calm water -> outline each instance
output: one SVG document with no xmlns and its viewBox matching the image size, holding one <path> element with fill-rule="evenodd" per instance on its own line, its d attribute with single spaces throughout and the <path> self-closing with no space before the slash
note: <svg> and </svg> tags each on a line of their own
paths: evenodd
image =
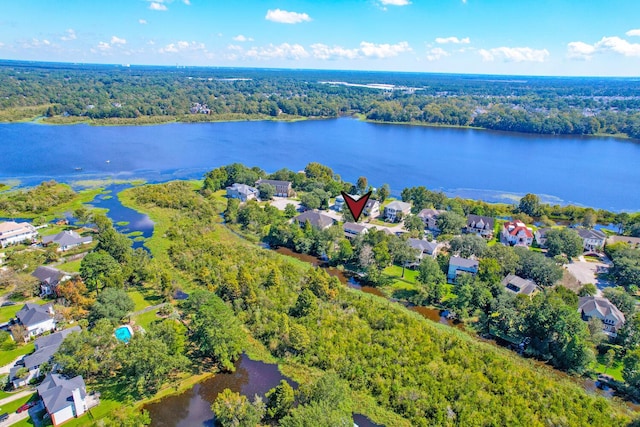
<svg viewBox="0 0 640 427">
<path fill-rule="evenodd" d="M 153 181 L 201 176 L 208 169 L 233 162 L 259 166 L 270 172 L 285 167 L 298 171 L 312 160 L 329 165 L 345 179 L 353 182 L 363 174 L 374 185 L 389 184 L 396 195 L 407 186 L 424 185 L 431 189 L 441 189 L 450 194 L 493 201 L 510 201 L 527 192 L 539 193 L 547 202 L 574 203 L 614 210 L 640 210 L 640 193 L 636 191 L 640 176 L 640 144 L 611 138 L 540 136 L 483 131 L 364 123 L 351 118 L 290 123 L 268 122 L 245 122 L 159 125 L 155 126 L 92 127 L 86 125 L 52 126 L 29 123 L 0 125 L 3 154 L 0 179 L 18 178 L 24 183 L 33 183 L 50 177 L 67 182 L 97 177 L 141 177 Z"/>
</svg>

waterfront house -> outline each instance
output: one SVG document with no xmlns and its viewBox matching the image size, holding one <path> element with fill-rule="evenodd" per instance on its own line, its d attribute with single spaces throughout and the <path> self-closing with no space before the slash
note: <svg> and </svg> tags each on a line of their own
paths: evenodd
<svg viewBox="0 0 640 427">
<path fill-rule="evenodd" d="M 56 289 L 60 282 L 67 280 L 71 278 L 70 274 L 52 267 L 46 266 L 39 266 L 31 275 L 40 281 L 41 297 L 52 295 L 56 293 Z"/>
<path fill-rule="evenodd" d="M 502 229 L 501 236 L 501 243 L 516 246 L 530 246 L 533 241 L 533 230 L 520 221 L 516 221 L 514 222 L 505 222 Z"/>
<path fill-rule="evenodd" d="M 430 242 L 425 240 L 413 238 L 409 238 L 407 241 L 410 247 L 411 247 L 417 251 L 417 258 L 418 262 L 422 260 L 425 256 L 435 258 L 440 249 L 444 246 L 442 243 L 434 242 L 436 241 Z"/>
<path fill-rule="evenodd" d="M 232 198 L 238 199 L 243 202 L 250 200 L 256 200 L 259 196 L 259 191 L 258 189 L 245 184 L 234 183 L 232 186 L 226 187 L 227 197 Z"/>
<path fill-rule="evenodd" d="M 597 230 L 582 228 L 577 228 L 576 231 L 583 241 L 583 247 L 585 251 L 597 251 L 601 250 L 604 246 L 607 237 L 606 234 L 601 231 Z"/>
<path fill-rule="evenodd" d="M 45 332 L 55 330 L 56 324 L 54 317 L 55 312 L 54 312 L 52 304 L 39 305 L 32 303 L 26 303 L 16 314 L 17 321 L 26 328 L 27 336 L 21 338 L 30 338 L 41 334 Z M 18 336 L 13 338 L 17 340 Z"/>
<path fill-rule="evenodd" d="M 30 242 L 34 240 L 38 233 L 35 227 L 29 223 L 25 222 L 20 223 L 12 221 L 8 221 L 0 223 L 0 246 L 4 248 L 10 245 L 27 241 Z"/>
<path fill-rule="evenodd" d="M 426 229 L 432 231 L 439 232 L 437 225 L 437 221 L 438 217 L 444 210 L 428 209 L 424 209 L 419 212 L 418 216 L 423 220 Z"/>
<path fill-rule="evenodd" d="M 26 356 L 10 369 L 10 380 L 15 388 L 27 385 L 31 380 L 40 376 L 40 366 L 45 363 L 50 363 L 53 357 L 66 337 L 73 332 L 80 332 L 81 328 L 77 326 L 70 328 L 41 337 L 35 340 L 34 344 L 35 348 L 34 352 Z M 26 369 L 26 374 L 20 377 L 16 376 L 21 369 Z"/>
<path fill-rule="evenodd" d="M 619 329 L 625 324 L 625 316 L 617 307 L 606 298 L 593 296 L 586 296 L 579 298 L 579 306 L 578 310 L 581 315 L 583 320 L 586 321 L 593 317 L 599 318 L 603 323 L 603 329 L 604 333 L 611 337 L 615 338 Z"/>
<path fill-rule="evenodd" d="M 447 275 L 447 279 L 449 283 L 455 283 L 460 275 L 469 274 L 474 275 L 474 276 L 478 273 L 479 263 L 477 260 L 453 256 L 449 260 L 449 266 Z"/>
<path fill-rule="evenodd" d="M 495 221 L 492 217 L 469 214 L 467 217 L 466 225 L 464 231 L 470 234 L 475 234 L 487 239 L 491 239 L 493 237 L 493 233 Z"/>
<path fill-rule="evenodd" d="M 411 209 L 411 205 L 408 203 L 400 201 L 393 201 L 386 206 L 384 210 L 384 215 L 387 220 L 391 222 L 395 222 L 401 218 L 405 217 L 410 213 Z"/>
<path fill-rule="evenodd" d="M 507 291 L 517 294 L 521 294 L 526 295 L 530 297 L 536 294 L 540 290 L 534 281 L 522 278 L 514 274 L 509 274 L 501 282 Z"/>
<path fill-rule="evenodd" d="M 49 373 L 37 388 L 38 394 L 42 400 L 45 408 L 51 419 L 53 425 L 57 426 L 73 418 L 81 417 L 89 408 L 98 403 L 94 400 L 91 402 L 87 394 L 85 383 L 82 376 L 78 376 L 68 379 L 58 374 Z"/>
<path fill-rule="evenodd" d="M 334 224 L 334 219 L 326 215 L 320 213 L 316 211 L 307 211 L 295 217 L 294 220 L 301 226 L 299 227 L 304 227 L 307 221 L 309 222 L 311 226 L 319 230 L 323 230 L 328 228 Z"/>
<path fill-rule="evenodd" d="M 93 241 L 91 236 L 84 237 L 80 235 L 74 231 L 69 230 L 65 230 L 57 234 L 49 236 L 43 236 L 42 241 L 43 245 L 56 244 L 59 246 L 57 251 L 66 251 L 77 247 L 83 245 L 89 244 Z"/>
<path fill-rule="evenodd" d="M 339 212 L 341 212 L 344 206 L 345 202 L 344 197 L 341 195 L 340 195 L 336 197 L 335 202 L 333 206 L 333 209 Z"/>
<path fill-rule="evenodd" d="M 347 222 L 343 224 L 344 236 L 350 239 L 362 234 L 368 233 L 368 228 L 363 225 L 356 223 L 351 222 Z"/>
<path fill-rule="evenodd" d="M 363 208 L 363 213 L 367 216 L 374 218 L 378 217 L 380 214 L 380 204 L 379 200 L 369 199 L 365 205 L 364 210 Z"/>
<path fill-rule="evenodd" d="M 268 184 L 274 186 L 276 191 L 274 195 L 280 197 L 289 197 L 293 194 L 292 183 L 288 181 L 262 179 L 261 179 L 256 182 L 256 186 L 263 184 Z"/>
</svg>

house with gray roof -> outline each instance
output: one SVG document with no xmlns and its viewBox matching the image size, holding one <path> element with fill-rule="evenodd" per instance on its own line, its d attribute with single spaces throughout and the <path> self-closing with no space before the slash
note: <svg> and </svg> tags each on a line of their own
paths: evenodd
<svg viewBox="0 0 640 427">
<path fill-rule="evenodd" d="M 311 226 L 319 230 L 323 230 L 328 228 L 334 224 L 334 219 L 328 216 L 315 211 L 310 210 L 303 213 L 293 218 L 300 226 L 300 227 L 304 227 L 307 221 L 309 222 Z"/>
<path fill-rule="evenodd" d="M 534 295 L 539 292 L 539 288 L 534 281 L 522 278 L 514 274 L 509 274 L 501 282 L 507 291 L 517 294 L 521 294 L 526 295 L 530 297 Z"/>
<path fill-rule="evenodd" d="M 261 179 L 256 182 L 256 185 L 265 184 L 272 185 L 275 189 L 275 196 L 284 197 L 289 197 L 293 194 L 292 183 L 289 181 L 273 180 L 265 179 Z"/>
<path fill-rule="evenodd" d="M 575 230 L 578 234 L 583 240 L 583 246 L 585 251 L 598 251 L 603 248 L 607 238 L 606 234 L 602 232 L 602 231 L 584 228 L 576 228 Z"/>
<path fill-rule="evenodd" d="M 409 238 L 407 241 L 408 245 L 417 251 L 417 261 L 418 263 L 426 256 L 433 258 L 437 256 L 438 251 L 443 247 L 443 244 L 435 241 L 431 242 L 425 240 L 413 238 Z"/>
<path fill-rule="evenodd" d="M 620 236 L 611 236 L 607 239 L 606 243 L 608 244 L 612 244 L 622 242 L 626 243 L 632 247 L 634 248 L 639 247 L 640 247 L 640 237 Z"/>
<path fill-rule="evenodd" d="M 74 231 L 70 230 L 65 230 L 55 235 L 47 236 L 42 237 L 42 243 L 46 246 L 50 244 L 56 244 L 59 246 L 57 251 L 66 251 L 82 245 L 90 244 L 93 240 L 91 236 L 84 237 L 80 235 Z"/>
<path fill-rule="evenodd" d="M 250 200 L 256 200 L 259 196 L 259 189 L 245 184 L 235 183 L 227 188 L 226 186 L 227 197 L 232 198 L 238 199 L 243 202 Z"/>
<path fill-rule="evenodd" d="M 439 232 L 437 225 L 437 219 L 442 212 L 445 212 L 441 210 L 431 209 L 424 209 L 418 213 L 418 217 L 422 219 L 425 224 L 425 228 L 432 231 Z"/>
<path fill-rule="evenodd" d="M 384 215 L 387 220 L 391 222 L 394 222 L 400 218 L 406 217 L 411 211 L 411 204 L 406 202 L 398 201 L 393 201 L 387 205 L 384 209 Z"/>
<path fill-rule="evenodd" d="M 455 283 L 460 275 L 469 274 L 475 276 L 478 272 L 479 266 L 479 262 L 476 260 L 454 256 L 452 256 L 449 262 L 449 266 L 447 275 L 447 279 L 449 283 Z"/>
<path fill-rule="evenodd" d="M 547 235 L 548 232 L 552 230 L 552 228 L 547 227 L 545 228 L 541 228 L 537 229 L 534 233 L 534 236 L 535 240 L 539 247 L 544 248 L 546 247 Z"/>
<path fill-rule="evenodd" d="M 466 233 L 475 234 L 488 239 L 492 238 L 493 234 L 495 221 L 492 217 L 469 214 L 467 218 L 466 226 L 464 230 Z"/>
<path fill-rule="evenodd" d="M 26 303 L 16 314 L 17 321 L 27 329 L 27 337 L 22 338 L 30 338 L 41 334 L 45 332 L 55 330 L 56 324 L 54 316 L 55 313 L 51 304 L 40 305 L 32 303 Z M 14 337 L 14 339 L 18 339 L 18 337 Z"/>
<path fill-rule="evenodd" d="M 592 296 L 579 297 L 579 305 L 578 309 L 584 321 L 587 321 L 593 317 L 599 318 L 603 323 L 603 332 L 611 337 L 617 337 L 617 332 L 624 324 L 626 320 L 624 314 L 612 303 L 607 298 Z"/>
<path fill-rule="evenodd" d="M 52 267 L 46 266 L 39 266 L 31 275 L 40 281 L 41 297 L 47 296 L 55 294 L 58 284 L 71 278 L 70 274 Z"/>
<path fill-rule="evenodd" d="M 44 363 L 49 363 L 66 337 L 73 332 L 81 332 L 80 326 L 75 326 L 49 335 L 43 336 L 35 340 L 34 344 L 35 348 L 34 352 L 26 356 L 10 369 L 10 380 L 15 388 L 27 385 L 33 378 L 37 378 L 40 374 L 40 366 Z M 23 368 L 27 370 L 27 374 L 18 378 L 17 374 Z"/>
<path fill-rule="evenodd" d="M 68 379 L 58 374 L 48 374 L 43 381 L 36 389 L 43 402 L 45 408 L 51 419 L 54 426 L 57 426 L 71 419 L 83 415 L 89 408 L 85 383 L 81 375 Z"/>
<path fill-rule="evenodd" d="M 350 222 L 346 222 L 343 226 L 344 234 L 345 232 L 345 237 L 350 238 L 348 239 L 354 238 L 357 236 L 368 232 L 368 228 L 361 224 Z"/>
</svg>

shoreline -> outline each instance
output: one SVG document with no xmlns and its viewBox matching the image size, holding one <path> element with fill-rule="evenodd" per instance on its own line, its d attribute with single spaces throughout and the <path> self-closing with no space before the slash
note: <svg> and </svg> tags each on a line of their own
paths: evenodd
<svg viewBox="0 0 640 427">
<path fill-rule="evenodd" d="M 81 116 L 70 116 L 66 118 L 55 116 L 52 121 L 41 115 L 17 120 L 0 120 L 0 124 L 20 124 L 29 123 L 41 125 L 61 126 L 68 125 L 84 125 L 101 127 L 122 126 L 150 126 L 177 123 L 185 124 L 196 123 L 222 123 L 245 122 L 255 122 L 259 121 L 272 122 L 291 123 L 312 120 L 327 120 L 345 118 L 352 118 L 362 122 L 374 124 L 414 126 L 432 128 L 474 130 L 534 137 L 572 137 L 601 139 L 610 138 L 628 142 L 640 143 L 640 139 L 633 138 L 624 133 L 610 134 L 603 133 L 591 134 L 564 134 L 532 133 L 493 129 L 470 125 L 455 125 L 412 121 L 408 122 L 397 122 L 366 119 L 365 114 L 357 113 L 335 117 L 319 117 L 289 116 L 281 118 L 263 115 L 247 115 L 230 113 L 228 117 L 214 117 L 207 119 L 207 116 L 200 115 L 152 116 L 140 116 L 143 118 L 115 118 L 93 119 Z M 204 117 L 205 119 L 183 119 L 189 117 Z"/>
</svg>

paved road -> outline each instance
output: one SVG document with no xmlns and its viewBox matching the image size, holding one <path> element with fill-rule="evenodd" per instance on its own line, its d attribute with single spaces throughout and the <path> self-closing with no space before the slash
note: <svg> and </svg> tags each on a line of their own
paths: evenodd
<svg viewBox="0 0 640 427">
<path fill-rule="evenodd" d="M 589 282 L 597 286 L 597 296 L 602 296 L 602 289 L 612 285 L 610 283 L 598 277 L 596 273 L 605 272 L 609 268 L 609 264 L 602 262 L 590 262 L 585 260 L 583 256 L 580 256 L 577 260 L 566 265 L 568 271 L 583 285 Z"/>
<path fill-rule="evenodd" d="M 0 407 L 14 401 L 27 396 L 34 393 L 34 391 L 32 390 L 26 390 L 13 394 L 6 398 L 0 400 Z"/>
<path fill-rule="evenodd" d="M 26 411 L 19 413 L 14 412 L 10 414 L 8 420 L 0 424 L 0 426 L 10 426 L 30 417 L 31 416 L 34 423 L 37 427 L 41 425 L 40 424 L 38 417 L 35 417 L 36 414 L 44 409 L 42 402 L 40 402 L 35 406 Z"/>
<path fill-rule="evenodd" d="M 135 312 L 130 313 L 129 317 L 131 317 L 146 313 L 153 310 L 157 310 L 161 307 L 167 303 L 162 303 L 155 305 L 146 307 L 146 308 L 139 310 Z"/>
</svg>

